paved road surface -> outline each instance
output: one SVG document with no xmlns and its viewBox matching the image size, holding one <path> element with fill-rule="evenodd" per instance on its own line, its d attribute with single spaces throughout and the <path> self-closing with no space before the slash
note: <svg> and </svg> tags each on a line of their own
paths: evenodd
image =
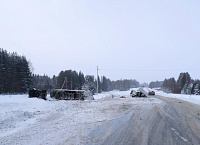
<svg viewBox="0 0 200 145">
<path fill-rule="evenodd" d="M 155 96 L 156 98 L 161 99 L 164 103 L 158 104 L 151 103 L 153 105 L 149 108 L 135 108 L 131 109 L 132 115 L 128 121 L 122 125 L 113 133 L 108 135 L 100 141 L 96 142 L 90 142 L 87 144 L 116 145 L 200 145 L 200 106 L 183 101 L 177 99 L 167 98 L 159 96 Z M 107 123 L 108 129 L 110 124 Z"/>
</svg>

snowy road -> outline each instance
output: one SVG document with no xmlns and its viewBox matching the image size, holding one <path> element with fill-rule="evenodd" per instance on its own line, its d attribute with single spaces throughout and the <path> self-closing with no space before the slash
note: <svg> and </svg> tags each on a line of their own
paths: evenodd
<svg viewBox="0 0 200 145">
<path fill-rule="evenodd" d="M 155 96 L 164 102 L 159 104 L 152 103 L 150 106 L 148 105 L 145 107 L 131 108 L 133 109 L 129 110 L 133 112 L 129 120 L 122 125 L 117 128 L 115 132 L 114 132 L 102 139 L 102 141 L 95 144 L 108 145 L 125 145 L 123 144 L 130 145 L 162 145 L 160 144 L 169 145 L 200 145 L 200 118 L 199 114 L 200 110 L 200 106 L 192 104 L 187 102 L 169 98 L 165 98 L 157 96 Z M 107 122 L 104 126 L 108 125 L 111 123 Z M 105 134 L 106 132 L 102 133 Z"/>
<path fill-rule="evenodd" d="M 0 97 L 0 118 L 0 145 L 13 145 L 17 144 L 24 145 L 37 145 L 41 144 L 60 145 L 136 145 L 157 145 L 164 144 L 168 145 L 181 144 L 181 145 L 190 144 L 196 145 L 200 144 L 200 106 L 176 99 L 158 96 L 147 98 L 130 98 L 129 92 L 114 92 L 101 99 L 90 101 L 46 101 L 35 99 L 24 99 L 24 96 L 21 96 L 21 102 L 18 97 L 15 101 L 10 98 L 3 102 Z M 123 94 L 126 98 L 120 98 Z"/>
<path fill-rule="evenodd" d="M 7 145 L 19 144 L 26 145 L 50 144 L 54 145 L 61 144 L 71 145 L 94 144 L 99 141 L 105 135 L 100 133 L 106 131 L 107 135 L 111 134 L 116 131 L 117 128 L 122 125 L 128 121 L 132 114 L 131 109 L 141 107 L 151 106 L 152 102 L 157 103 L 161 103 L 156 99 L 131 98 L 129 92 L 117 92 L 113 94 L 105 94 L 102 99 L 87 101 L 46 101 L 34 98 L 30 99 L 25 96 L 0 96 L 0 144 Z M 109 127 L 103 125 L 110 122 L 109 133 L 105 130 Z M 125 98 L 120 98 L 121 94 L 127 97 Z M 95 130 L 99 130 L 97 134 Z M 92 136 L 96 134 L 98 136 Z M 97 128 L 101 128 L 100 130 Z"/>
</svg>

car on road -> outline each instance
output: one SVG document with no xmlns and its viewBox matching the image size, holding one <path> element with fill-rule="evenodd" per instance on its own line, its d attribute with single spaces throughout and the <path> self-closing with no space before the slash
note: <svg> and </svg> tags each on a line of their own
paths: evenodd
<svg viewBox="0 0 200 145">
<path fill-rule="evenodd" d="M 142 91 L 138 90 L 136 91 L 132 90 L 130 94 L 130 96 L 135 97 L 147 97 Z"/>
<path fill-rule="evenodd" d="M 136 91 L 132 90 L 131 91 L 130 96 L 132 97 L 136 97 Z"/>
<path fill-rule="evenodd" d="M 137 91 L 136 94 L 137 97 L 148 97 L 141 91 Z"/>
</svg>

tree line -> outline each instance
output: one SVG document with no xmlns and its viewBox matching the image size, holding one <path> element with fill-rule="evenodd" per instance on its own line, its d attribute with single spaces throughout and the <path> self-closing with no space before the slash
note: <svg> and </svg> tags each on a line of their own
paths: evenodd
<svg viewBox="0 0 200 145">
<path fill-rule="evenodd" d="M 55 75 L 51 78 L 45 75 L 43 76 L 36 75 L 32 75 L 32 86 L 37 89 L 43 89 L 47 90 L 54 89 L 61 89 L 80 90 L 89 90 L 93 92 L 93 93 L 97 92 L 97 79 L 92 75 L 86 75 L 86 76 L 80 71 L 81 72 L 77 72 L 73 70 L 64 70 L 66 71 L 61 71 L 56 77 Z M 123 91 L 131 89 L 129 88 L 139 87 L 139 82 L 135 80 L 127 80 L 129 79 L 122 80 L 112 81 L 108 78 L 104 76 L 99 77 L 98 75 L 98 91 L 99 93 L 114 90 L 118 90 Z"/>
<path fill-rule="evenodd" d="M 187 72 L 184 72 L 180 73 L 178 78 L 177 81 L 174 77 L 167 79 L 166 79 L 163 81 L 161 81 L 151 82 L 149 85 L 150 88 L 159 88 L 159 87 L 164 91 L 169 93 L 173 93 L 180 94 L 180 93 L 185 94 L 196 94 L 200 95 L 200 80 L 192 80 L 190 74 Z"/>
<path fill-rule="evenodd" d="M 135 87 L 139 87 L 139 82 L 135 80 L 127 80 L 129 79 L 123 80 L 111 81 L 110 79 L 104 76 L 100 76 L 96 79 L 93 75 L 84 75 L 81 71 L 77 72 L 73 70 L 68 70 L 62 71 L 56 76 L 55 74 L 52 78 L 44 74 L 44 75 L 33 74 L 31 71 L 29 64 L 25 56 L 21 56 L 16 53 L 17 52 L 10 53 L 5 50 L 0 48 L 0 94 L 14 94 L 25 93 L 30 89 L 35 88 L 41 90 L 46 90 L 50 91 L 52 89 L 61 89 L 61 88 L 65 89 L 78 90 L 82 89 L 86 90 L 90 90 L 94 93 L 97 92 L 97 80 L 98 78 L 98 92 L 104 92 L 114 90 L 122 90 L 120 91 L 128 90 L 131 88 Z"/>
<path fill-rule="evenodd" d="M 114 90 L 118 90 L 123 91 L 131 89 L 129 88 L 139 87 L 140 85 L 138 81 L 133 79 L 126 79 L 122 80 L 112 81 L 108 78 L 104 76 L 100 76 L 96 79 L 93 75 L 84 75 L 81 71 L 77 72 L 73 70 L 68 70 L 62 71 L 56 76 L 55 74 L 52 78 L 44 74 L 43 76 L 41 75 L 33 74 L 30 69 L 29 63 L 25 56 L 18 55 L 16 52 L 10 53 L 0 47 L 0 94 L 13 94 L 26 93 L 29 89 L 34 88 L 42 90 L 60 89 L 63 88 L 63 89 L 78 90 L 82 89 L 86 90 L 90 90 L 94 93 L 97 92 L 97 80 L 98 78 L 98 92 L 104 92 Z M 200 94 L 200 80 L 192 80 L 188 72 L 181 73 L 176 81 L 174 77 L 161 81 L 151 82 L 149 85 L 150 88 L 154 88 L 161 87 L 164 91 L 173 93 L 196 94 Z"/>
<path fill-rule="evenodd" d="M 11 93 L 11 94 L 18 93 L 23 93 L 27 92 L 27 88 L 29 88 L 31 84 L 31 74 L 28 61 L 27 60 L 25 56 L 21 56 L 14 52 L 12 53 L 10 53 L 5 50 L 1 48 L 0 49 L 0 94 L 4 94 Z"/>
<path fill-rule="evenodd" d="M 179 78 L 178 76 L 177 82 L 174 77 L 167 79 L 164 80 L 162 87 L 163 90 L 167 92 L 176 93 L 180 94 L 183 89 L 185 85 L 189 85 L 191 82 L 191 78 L 188 72 L 182 72 L 184 73 L 180 73 Z"/>
<path fill-rule="evenodd" d="M 150 82 L 149 87 L 150 88 L 159 88 L 163 85 L 163 81 L 157 81 L 155 82 Z"/>
</svg>

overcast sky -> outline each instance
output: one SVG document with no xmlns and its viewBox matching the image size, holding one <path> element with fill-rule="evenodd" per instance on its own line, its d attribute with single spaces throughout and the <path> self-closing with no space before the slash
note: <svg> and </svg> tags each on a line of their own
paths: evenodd
<svg viewBox="0 0 200 145">
<path fill-rule="evenodd" d="M 142 83 L 173 77 L 177 78 L 181 72 L 188 72 L 194 80 L 200 77 L 200 0 L 116 0 L 0 0 L 0 48 L 3 48 L 10 52 L 16 52 L 20 55 L 25 55 L 27 59 L 31 61 L 34 68 L 34 73 L 42 75 L 46 74 L 50 76 L 57 75 L 62 70 L 66 70 L 70 69 L 83 72 L 85 74 L 96 75 L 96 66 L 98 65 L 100 69 L 99 74 L 100 76 L 104 75 L 112 80 L 123 79 L 135 79 Z"/>
</svg>

